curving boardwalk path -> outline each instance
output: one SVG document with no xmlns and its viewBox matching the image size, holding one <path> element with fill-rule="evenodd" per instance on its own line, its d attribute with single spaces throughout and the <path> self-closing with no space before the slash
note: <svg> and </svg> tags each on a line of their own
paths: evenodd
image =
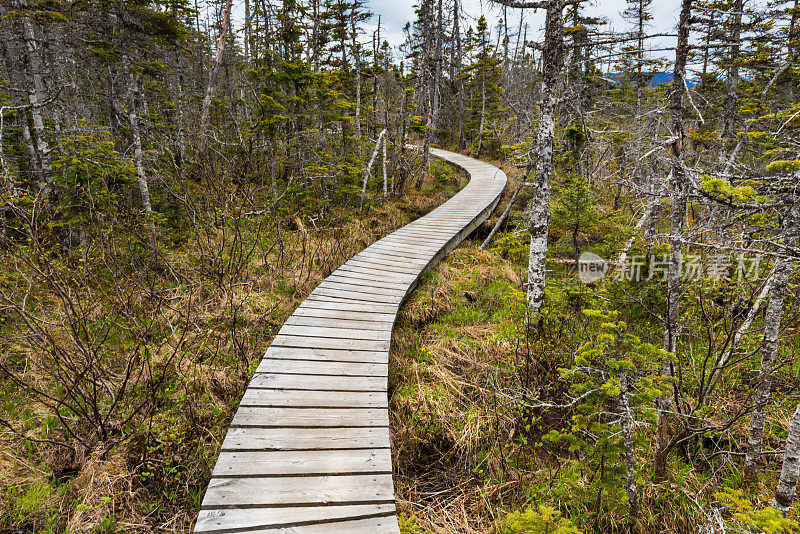
<svg viewBox="0 0 800 534">
<path fill-rule="evenodd" d="M 465 156 L 431 148 L 431 153 L 467 170 L 472 179 L 462 191 L 434 211 L 373 244 L 336 270 L 310 294 L 283 326 L 263 358 L 243 398 L 224 441 L 195 528 L 194 533 L 341 533 L 366 534 L 399 533 L 393 491 L 387 393 L 388 360 L 392 328 L 401 303 L 416 285 L 421 274 L 433 266 L 488 217 L 497 204 L 507 176 L 496 167 Z"/>
</svg>

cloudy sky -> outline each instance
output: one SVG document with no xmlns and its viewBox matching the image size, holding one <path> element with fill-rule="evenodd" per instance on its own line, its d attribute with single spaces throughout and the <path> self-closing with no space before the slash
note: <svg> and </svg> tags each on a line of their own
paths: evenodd
<svg viewBox="0 0 800 534">
<path fill-rule="evenodd" d="M 403 41 L 402 27 L 414 18 L 414 1 L 406 0 L 368 0 L 369 7 L 376 17 L 381 14 L 382 24 L 386 29 L 387 38 L 393 46 Z M 651 31 L 655 33 L 665 33 L 673 30 L 678 17 L 680 2 L 676 0 L 654 0 L 652 7 L 654 18 Z M 587 15 L 602 17 L 607 19 L 611 27 L 623 30 L 626 26 L 620 15 L 626 5 L 626 0 L 590 0 L 585 11 Z M 463 13 L 467 24 L 473 24 L 483 13 L 490 23 L 498 20 L 502 9 L 489 0 L 461 0 Z M 515 9 L 509 8 L 509 26 L 515 27 L 511 23 L 512 19 L 517 25 L 521 14 L 529 25 L 529 36 L 531 31 L 540 32 L 544 23 L 544 13 L 540 9 L 535 13 L 531 10 Z"/>
<path fill-rule="evenodd" d="M 382 34 L 394 48 L 398 46 L 404 41 L 403 26 L 414 19 L 414 6 L 418 0 L 367 0 L 368 7 L 374 15 L 367 27 L 371 35 L 377 24 L 378 15 L 381 15 Z M 651 8 L 654 17 L 649 30 L 653 33 L 672 33 L 677 21 L 680 5 L 679 0 L 654 0 Z M 618 30 L 623 30 L 628 28 L 620 15 L 626 5 L 626 0 L 588 0 L 585 10 L 586 15 L 602 17 L 608 21 L 609 27 Z M 483 13 L 491 25 L 497 21 L 501 15 L 501 8 L 489 0 L 461 0 L 463 16 L 467 25 L 473 25 Z M 535 14 L 532 10 L 508 8 L 509 26 L 518 27 L 520 15 L 524 17 L 524 22 L 528 24 L 529 40 L 540 34 L 544 24 L 544 13 L 539 9 Z M 244 0 L 234 0 L 234 17 L 239 22 L 243 21 Z M 655 39 L 650 45 L 654 47 L 674 46 L 674 38 Z M 205 3 L 201 0 L 200 5 Z"/>
</svg>

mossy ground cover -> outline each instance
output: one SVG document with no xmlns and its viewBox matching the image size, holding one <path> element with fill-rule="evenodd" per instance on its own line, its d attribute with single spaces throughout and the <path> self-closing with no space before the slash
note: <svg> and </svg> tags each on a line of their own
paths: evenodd
<svg viewBox="0 0 800 534">
<path fill-rule="evenodd" d="M 573 432 L 578 408 L 542 407 L 539 401 L 562 402 L 571 387 L 562 370 L 572 367 L 581 349 L 599 338 L 599 327 L 584 311 L 601 309 L 613 312 L 639 342 L 658 347 L 662 344 L 664 289 L 660 280 L 624 281 L 608 280 L 589 286 L 579 283 L 571 265 L 572 244 L 557 227 L 552 234 L 546 309 L 539 329 L 524 332 L 524 282 L 527 257 L 526 233 L 514 230 L 514 218 L 489 251 L 477 249 L 488 228 L 480 230 L 425 277 L 402 308 L 393 338 L 390 372 L 390 405 L 396 490 L 404 532 L 462 533 L 517 532 L 643 532 L 692 533 L 712 519 L 716 508 L 728 528 L 746 532 L 795 532 L 796 510 L 783 523 L 769 507 L 780 467 L 774 455 L 765 455 L 761 479 L 749 487 L 744 486 L 740 467 L 749 421 L 745 416 L 724 429 L 694 440 L 670 456 L 669 479 L 655 481 L 651 468 L 654 449 L 654 410 L 643 409 L 635 432 L 636 468 L 641 512 L 631 522 L 619 457 L 606 441 L 607 451 L 570 450 L 568 443 L 553 436 Z M 709 349 L 708 333 L 719 325 L 740 289 L 735 283 L 705 282 L 689 287 L 685 297 L 686 341 L 681 347 L 687 369 L 699 369 Z M 726 376 L 715 394 L 715 411 L 701 412 L 711 423 L 733 418 L 752 390 L 759 363 L 759 318 L 742 345 L 749 364 Z M 581 249 L 608 256 L 617 252 L 630 234 L 607 193 L 596 200 L 607 215 L 596 226 L 590 221 L 578 232 Z M 780 450 L 797 401 L 798 383 L 796 362 L 779 370 L 775 407 L 769 411 L 765 449 Z M 797 348 L 798 339 L 789 319 L 784 349 L 788 355 Z M 642 376 L 657 369 L 660 362 L 639 359 L 634 376 Z M 687 376 L 682 386 L 690 399 L 697 383 Z M 636 241 L 633 253 L 648 253 L 643 243 Z M 795 317 L 797 304 L 793 299 L 788 317 Z"/>
</svg>

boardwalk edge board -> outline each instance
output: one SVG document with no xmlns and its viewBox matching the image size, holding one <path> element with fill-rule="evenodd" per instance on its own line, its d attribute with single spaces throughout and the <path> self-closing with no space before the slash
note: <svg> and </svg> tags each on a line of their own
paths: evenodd
<svg viewBox="0 0 800 534">
<path fill-rule="evenodd" d="M 433 148 L 430 153 L 467 171 L 471 180 L 464 189 L 434 211 L 374 243 L 337 269 L 311 293 L 284 325 L 263 358 L 230 425 L 214 469 L 193 531 L 197 534 L 259 533 L 340 533 L 399 534 L 391 472 L 387 386 L 389 348 L 392 330 L 400 305 L 416 287 L 422 274 L 428 271 L 482 223 L 495 208 L 506 184 L 506 175 L 497 167 L 462 155 Z"/>
</svg>

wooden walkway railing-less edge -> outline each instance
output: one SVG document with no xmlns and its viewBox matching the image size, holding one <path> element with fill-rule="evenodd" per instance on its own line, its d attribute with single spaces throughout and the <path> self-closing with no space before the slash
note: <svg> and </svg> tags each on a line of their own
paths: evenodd
<svg viewBox="0 0 800 534">
<path fill-rule="evenodd" d="M 283 326 L 266 353 L 246 391 L 225 438 L 195 526 L 194 533 L 362 533 L 366 534 L 399 533 L 394 503 L 387 396 L 388 356 L 393 325 L 401 304 L 422 275 L 483 222 L 494 209 L 506 183 L 506 175 L 495 166 L 455 153 L 431 148 L 431 153 L 468 171 L 471 181 L 462 191 L 434 211 L 373 244 L 336 270 L 310 294 Z"/>
</svg>

